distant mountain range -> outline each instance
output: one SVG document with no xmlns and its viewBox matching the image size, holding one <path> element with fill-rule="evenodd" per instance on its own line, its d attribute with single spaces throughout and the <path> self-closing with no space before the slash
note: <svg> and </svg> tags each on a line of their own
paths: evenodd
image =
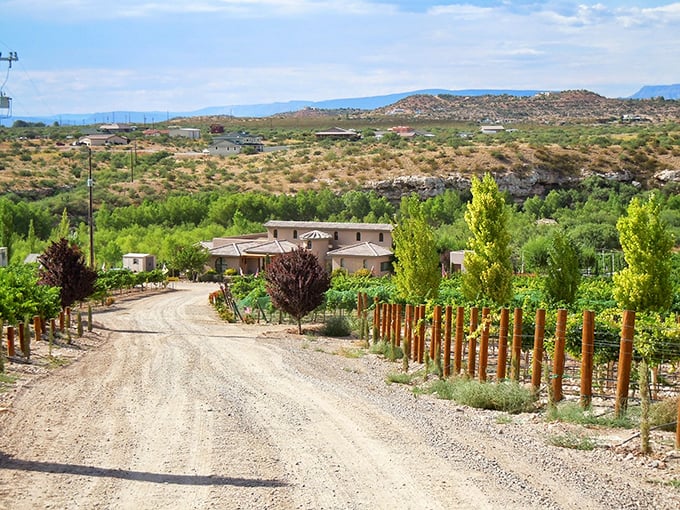
<svg viewBox="0 0 680 510">
<path fill-rule="evenodd" d="M 278 114 L 298 111 L 308 108 L 327 110 L 349 109 L 356 110 L 371 110 L 381 108 L 398 102 L 407 97 L 417 95 L 445 95 L 471 97 L 508 95 L 516 97 L 530 97 L 547 90 L 476 89 L 451 90 L 443 89 L 424 89 L 415 91 L 367 97 L 335 99 L 320 101 L 294 101 L 259 104 L 208 107 L 193 111 L 151 111 L 141 112 L 123 111 L 101 112 L 86 114 L 61 114 L 49 116 L 15 116 L 9 121 L 22 120 L 29 122 L 42 122 L 46 124 L 59 123 L 63 125 L 87 125 L 109 123 L 153 124 L 179 117 L 190 117 L 226 115 L 236 117 L 267 117 Z M 680 84 L 672 85 L 653 85 L 644 86 L 628 99 L 645 99 L 661 97 L 668 99 L 680 99 Z M 9 125 L 7 119 L 4 125 Z"/>
<path fill-rule="evenodd" d="M 671 99 L 675 100 L 680 99 L 680 84 L 675 84 L 671 85 L 645 85 L 640 90 L 630 97 L 632 99 L 646 99 L 662 97 L 666 99 Z"/>
</svg>

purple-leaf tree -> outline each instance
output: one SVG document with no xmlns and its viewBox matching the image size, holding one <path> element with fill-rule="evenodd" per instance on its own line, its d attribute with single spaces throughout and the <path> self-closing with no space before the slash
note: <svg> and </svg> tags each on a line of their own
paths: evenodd
<svg viewBox="0 0 680 510">
<path fill-rule="evenodd" d="M 62 309 L 71 306 L 74 302 L 83 300 L 94 292 L 94 284 L 97 276 L 95 272 L 86 266 L 83 255 L 77 245 L 69 243 L 68 239 L 63 238 L 52 243 L 38 259 L 41 265 L 39 272 L 40 279 L 38 283 L 60 288 L 60 298 Z"/>
<path fill-rule="evenodd" d="M 299 248 L 290 252 L 276 256 L 269 265 L 265 273 L 266 289 L 275 307 L 289 314 L 297 320 L 299 334 L 302 334 L 301 319 L 322 304 L 324 296 L 330 285 L 330 275 L 320 264 L 316 256 L 303 248 Z"/>
</svg>

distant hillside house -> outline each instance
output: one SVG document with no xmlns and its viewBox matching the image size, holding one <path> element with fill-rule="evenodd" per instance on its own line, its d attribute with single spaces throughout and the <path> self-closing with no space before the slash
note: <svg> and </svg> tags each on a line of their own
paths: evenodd
<svg viewBox="0 0 680 510">
<path fill-rule="evenodd" d="M 264 147 L 261 137 L 243 132 L 236 132 L 213 138 L 213 142 L 206 150 L 211 154 L 227 154 L 238 154 L 242 152 L 244 148 L 249 147 L 255 152 L 259 153 L 264 151 Z"/>
<path fill-rule="evenodd" d="M 196 128 L 170 128 L 168 131 L 168 135 L 171 137 L 183 137 L 191 139 L 200 139 L 200 129 Z"/>
<path fill-rule="evenodd" d="M 399 135 L 400 137 L 409 139 L 414 138 L 418 136 L 429 137 L 435 136 L 431 133 L 424 131 L 417 130 L 409 126 L 395 126 L 390 128 L 386 131 L 375 131 L 375 138 L 378 139 L 382 138 L 386 133 L 393 133 Z"/>
<path fill-rule="evenodd" d="M 142 253 L 130 253 L 123 255 L 123 268 L 128 269 L 134 272 L 151 271 L 156 269 L 156 261 L 154 255 Z"/>
<path fill-rule="evenodd" d="M 392 224 L 329 222 L 290 221 L 273 220 L 264 224 L 267 233 L 229 238 L 215 238 L 201 243 L 210 253 L 210 267 L 221 273 L 230 268 L 240 274 L 252 274 L 265 269 L 271 258 L 299 247 L 310 250 L 329 271 L 340 268 L 352 273 L 360 269 L 368 269 L 373 275 L 380 276 L 391 273 L 393 254 L 392 250 Z"/>
<path fill-rule="evenodd" d="M 125 145 L 129 143 L 128 139 L 119 135 L 111 134 L 93 134 L 84 136 L 78 139 L 77 145 L 96 146 Z"/>
<path fill-rule="evenodd" d="M 109 124 L 103 124 L 99 126 L 98 130 L 105 133 L 109 133 L 128 132 L 135 131 L 138 127 L 128 124 L 113 123 Z"/>
<path fill-rule="evenodd" d="M 488 125 L 484 126 L 481 126 L 480 130 L 482 134 L 497 134 L 505 131 L 505 128 L 501 125 Z"/>
<path fill-rule="evenodd" d="M 7 247 L 0 247 L 0 267 L 6 267 L 8 264 L 8 255 L 7 257 L 8 252 Z"/>
<path fill-rule="evenodd" d="M 357 140 L 361 138 L 361 135 L 354 130 L 348 130 L 341 128 L 337 127 L 333 127 L 325 131 L 319 131 L 315 133 L 317 139 L 349 140 Z"/>
</svg>

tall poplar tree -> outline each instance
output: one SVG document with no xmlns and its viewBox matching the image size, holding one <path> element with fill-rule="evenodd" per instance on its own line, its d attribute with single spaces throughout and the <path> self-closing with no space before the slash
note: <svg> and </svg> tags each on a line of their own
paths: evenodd
<svg viewBox="0 0 680 510">
<path fill-rule="evenodd" d="M 673 290 L 671 278 L 671 251 L 674 243 L 672 235 L 660 217 L 661 204 L 657 195 L 653 194 L 646 203 L 637 197 L 633 198 L 628 207 L 626 216 L 619 218 L 617 225 L 620 241 L 627 267 L 613 275 L 614 287 L 614 296 L 620 307 L 630 310 L 660 312 L 667 311 L 672 302 Z"/>
<path fill-rule="evenodd" d="M 512 298 L 512 279 L 513 273 L 511 261 L 510 236 L 508 229 L 508 212 L 504 198 L 500 192 L 496 182 L 490 174 L 486 174 L 481 181 L 474 176 L 471 182 L 472 199 L 466 209 L 465 220 L 471 233 L 464 258 L 465 271 L 462 276 L 462 289 L 466 298 L 471 301 L 487 298 L 499 305 L 507 303 Z"/>
<path fill-rule="evenodd" d="M 423 303 L 427 299 L 433 299 L 437 297 L 441 276 L 440 259 L 436 248 L 434 232 L 426 220 L 422 204 L 416 194 L 402 199 L 399 220 L 392 233 L 395 248 L 394 279 L 396 288 L 401 298 L 408 302 L 415 304 Z"/>
<path fill-rule="evenodd" d="M 557 303 L 572 304 L 575 300 L 581 278 L 578 249 L 573 240 L 562 230 L 558 230 L 552 235 L 548 255 L 547 273 L 544 283 L 544 288 L 551 301 Z"/>
</svg>

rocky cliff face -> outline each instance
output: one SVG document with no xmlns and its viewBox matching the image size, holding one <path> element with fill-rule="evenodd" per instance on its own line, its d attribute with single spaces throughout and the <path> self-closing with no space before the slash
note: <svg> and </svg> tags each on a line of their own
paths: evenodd
<svg viewBox="0 0 680 510">
<path fill-rule="evenodd" d="M 576 176 L 566 176 L 540 169 L 534 169 L 520 174 L 510 172 L 502 173 L 492 173 L 501 191 L 506 192 L 517 202 L 522 202 L 526 199 L 535 196 L 545 197 L 551 190 L 562 188 L 571 188 L 576 186 L 585 178 L 596 175 L 608 180 L 622 182 L 638 186 L 643 185 L 634 179 L 633 174 L 627 171 L 601 173 L 583 170 Z M 422 199 L 432 198 L 448 190 L 462 191 L 470 188 L 471 178 L 469 174 L 452 173 L 441 176 L 404 176 L 391 179 L 370 182 L 366 189 L 372 189 L 392 202 L 397 203 L 405 196 L 415 193 Z M 680 185 L 680 170 L 665 170 L 653 175 L 654 187 L 659 188 L 672 184 Z"/>
</svg>

